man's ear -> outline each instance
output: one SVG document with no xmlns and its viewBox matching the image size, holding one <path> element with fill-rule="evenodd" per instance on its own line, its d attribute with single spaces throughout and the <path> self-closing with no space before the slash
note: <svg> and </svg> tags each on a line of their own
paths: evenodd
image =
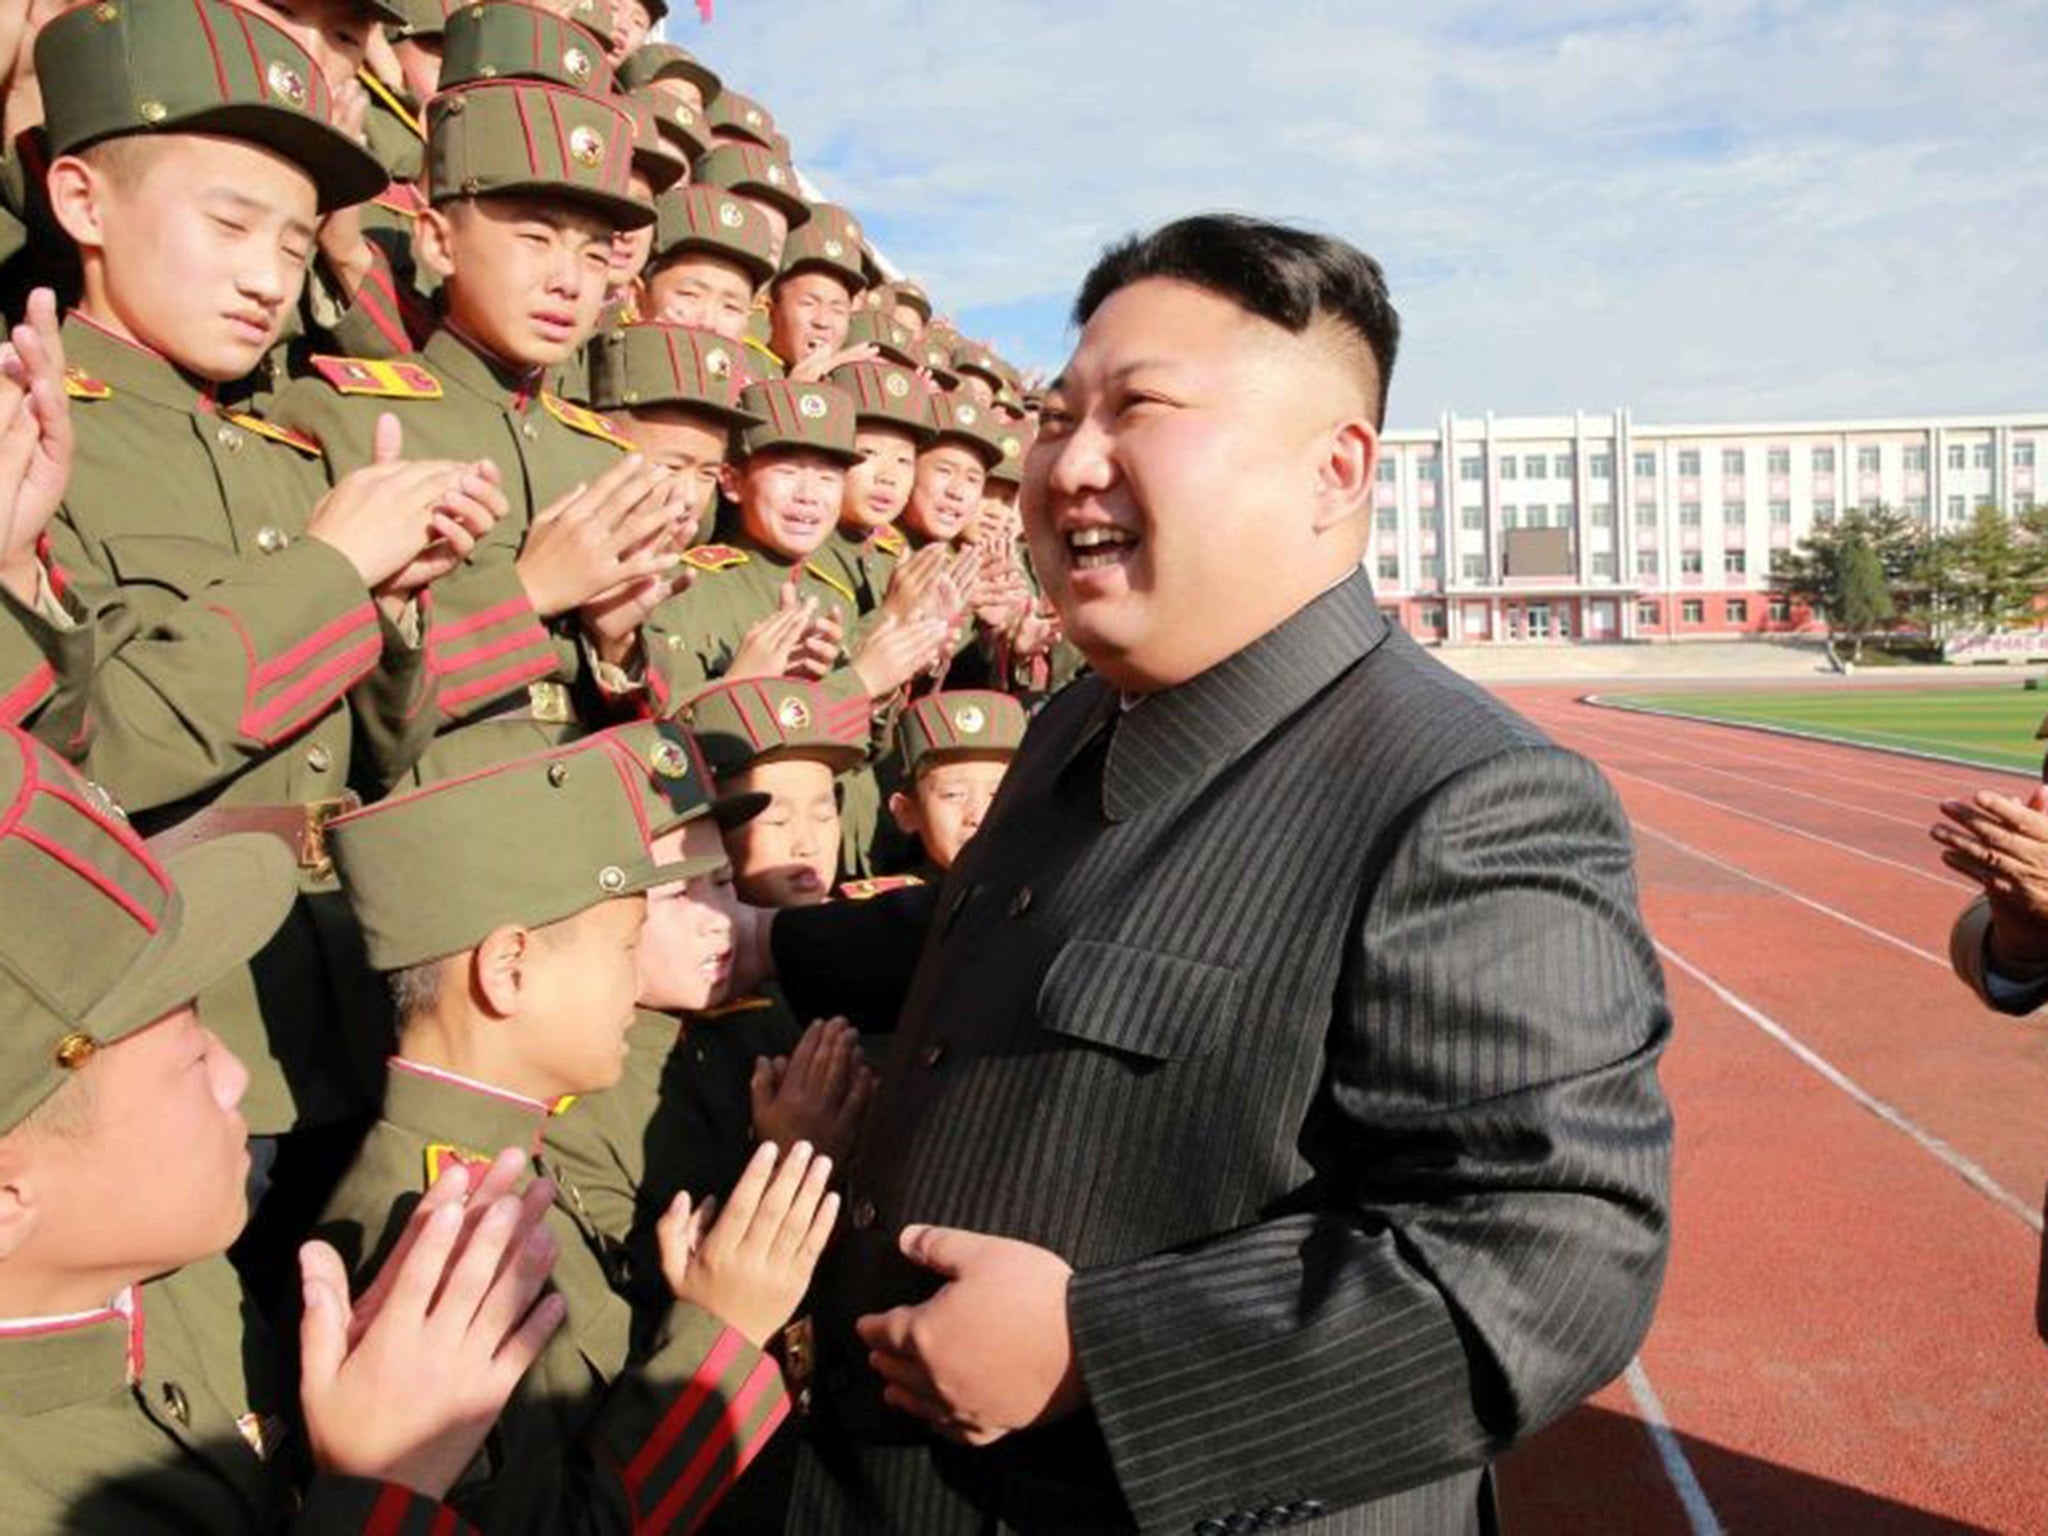
<svg viewBox="0 0 2048 1536">
<path fill-rule="evenodd" d="M 741 464 L 730 457 L 719 467 L 718 478 L 721 491 L 728 500 L 738 504 L 740 497 L 741 475 Z"/>
<path fill-rule="evenodd" d="M 1370 514 L 1381 445 L 1375 428 L 1359 417 L 1337 423 L 1329 432 L 1316 470 L 1314 531 L 1321 535 L 1352 519 Z"/>
<path fill-rule="evenodd" d="M 40 1225 L 41 1203 L 36 1175 L 36 1159 L 30 1146 L 17 1133 L 0 1138 L 0 1265 L 18 1254 Z"/>
<path fill-rule="evenodd" d="M 47 197 L 54 217 L 67 236 L 81 249 L 102 247 L 105 242 L 105 207 L 111 191 L 110 180 L 104 173 L 77 156 L 65 155 L 53 160 L 46 174 Z"/>
<path fill-rule="evenodd" d="M 535 938 L 531 930 L 513 923 L 492 930 L 478 943 L 470 958 L 472 991 L 479 1006 L 495 1019 L 510 1019 L 519 1013 L 530 975 L 530 965 Z"/>
<path fill-rule="evenodd" d="M 910 796 L 901 791 L 891 793 L 888 802 L 888 810 L 898 829 L 908 836 L 922 837 L 922 821 L 916 801 Z"/>
<path fill-rule="evenodd" d="M 451 214 L 444 208 L 428 207 L 417 214 L 414 225 L 413 242 L 416 257 L 444 281 L 455 275 L 456 265 L 453 244 L 453 224 Z"/>
</svg>

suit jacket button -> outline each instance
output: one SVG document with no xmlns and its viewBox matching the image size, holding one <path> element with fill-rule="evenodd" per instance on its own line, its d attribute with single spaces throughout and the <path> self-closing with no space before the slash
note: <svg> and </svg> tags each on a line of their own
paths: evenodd
<svg viewBox="0 0 2048 1536">
<path fill-rule="evenodd" d="M 1297 1520 L 1305 1520 L 1325 1513 L 1325 1507 L 1319 1500 L 1305 1499 L 1290 1505 L 1287 1512 Z"/>
<path fill-rule="evenodd" d="M 288 538 L 282 530 L 273 525 L 265 525 L 257 530 L 255 540 L 258 549 L 265 554 L 274 554 L 282 551 L 288 543 Z"/>
<path fill-rule="evenodd" d="M 163 1388 L 163 1397 L 165 1405 L 170 1414 L 181 1426 L 189 1427 L 191 1420 L 189 1401 L 182 1388 L 173 1382 L 166 1382 Z"/>
<path fill-rule="evenodd" d="M 945 1041 L 941 1040 L 933 1043 L 925 1052 L 923 1058 L 924 1065 L 928 1068 L 935 1069 L 940 1066 L 945 1059 L 947 1052 L 947 1047 Z"/>
<path fill-rule="evenodd" d="M 1240 1536 L 1245 1533 L 1257 1530 L 1261 1524 L 1258 1517 L 1248 1512 L 1241 1511 L 1230 1514 L 1225 1523 L 1225 1530 L 1235 1536 Z"/>
<path fill-rule="evenodd" d="M 1028 885 L 1019 888 L 1013 897 L 1008 909 L 1009 916 L 1014 919 L 1022 918 L 1030 911 L 1033 901 L 1033 893 Z"/>
<path fill-rule="evenodd" d="M 873 1227 L 878 1214 L 875 1204 L 871 1199 L 863 1198 L 856 1203 L 852 1215 L 852 1222 L 856 1229 L 865 1230 Z"/>
</svg>

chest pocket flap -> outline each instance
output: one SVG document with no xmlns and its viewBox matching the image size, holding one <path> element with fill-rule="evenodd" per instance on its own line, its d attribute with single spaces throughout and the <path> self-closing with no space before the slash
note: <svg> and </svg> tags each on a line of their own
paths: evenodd
<svg viewBox="0 0 2048 1536">
<path fill-rule="evenodd" d="M 126 534 L 107 537 L 105 544 L 106 557 L 118 582 L 124 585 L 154 585 L 187 596 L 247 573 L 248 558 L 213 541 L 186 536 L 162 534 Z"/>
<path fill-rule="evenodd" d="M 1242 979 L 1235 968 L 1094 940 L 1071 940 L 1058 952 L 1041 985 L 1038 1000 L 1039 1023 L 1053 1032 L 1134 1055 L 1165 1061 L 1200 1056 L 1215 1047 L 1238 1009 Z"/>
</svg>

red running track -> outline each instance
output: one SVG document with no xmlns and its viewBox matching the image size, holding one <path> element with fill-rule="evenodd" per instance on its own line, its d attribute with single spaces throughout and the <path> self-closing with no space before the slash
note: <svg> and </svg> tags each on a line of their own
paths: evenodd
<svg viewBox="0 0 2048 1536">
<path fill-rule="evenodd" d="M 2023 790 L 2031 780 L 1731 728 L 1650 718 L 1581 704 L 1578 689 L 1503 687 L 1502 696 L 1609 774 L 1636 828 L 1644 909 L 1664 959 L 1678 1026 L 1663 1074 L 1678 1120 L 1672 1263 L 1657 1321 L 1636 1368 L 1587 1406 L 1520 1447 L 1503 1465 L 1504 1511 L 1513 1533 L 1608 1531 L 1855 1532 L 2048 1531 L 2048 1351 L 2033 1326 L 2043 1180 L 2048 1177 L 2048 1029 L 1985 1011 L 1947 969 L 1946 934 L 1970 889 L 1942 866 L 1926 833 L 1939 800 L 1986 785 Z"/>
</svg>

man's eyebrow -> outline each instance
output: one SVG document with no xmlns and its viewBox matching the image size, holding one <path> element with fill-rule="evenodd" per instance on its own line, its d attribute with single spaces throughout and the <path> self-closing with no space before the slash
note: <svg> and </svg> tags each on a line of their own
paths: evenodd
<svg viewBox="0 0 2048 1536">
<path fill-rule="evenodd" d="M 217 186 L 206 189 L 201 200 L 228 204 L 243 212 L 259 215 L 270 215 L 273 211 L 272 207 L 256 197 L 231 187 Z M 318 232 L 314 224 L 297 218 L 287 218 L 286 230 L 310 239 Z"/>
<path fill-rule="evenodd" d="M 1104 383 L 1113 384 L 1126 382 L 1133 375 L 1157 369 L 1170 369 L 1175 366 L 1175 360 L 1164 356 L 1145 356 L 1122 363 L 1110 370 L 1104 379 Z M 1044 391 L 1048 396 L 1070 389 L 1074 382 L 1063 372 Z"/>
</svg>

